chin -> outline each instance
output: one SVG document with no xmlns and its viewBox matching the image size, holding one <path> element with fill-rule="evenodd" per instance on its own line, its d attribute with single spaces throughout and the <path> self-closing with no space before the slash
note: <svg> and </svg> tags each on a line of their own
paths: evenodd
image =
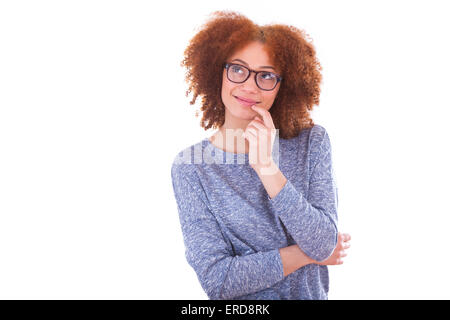
<svg viewBox="0 0 450 320">
<path fill-rule="evenodd" d="M 252 119 L 253 119 L 254 115 L 251 111 L 254 111 L 249 108 L 249 110 L 241 109 L 243 108 L 239 107 L 235 109 L 233 113 L 232 111 L 233 116 L 237 117 L 238 118 L 247 120 Z"/>
</svg>

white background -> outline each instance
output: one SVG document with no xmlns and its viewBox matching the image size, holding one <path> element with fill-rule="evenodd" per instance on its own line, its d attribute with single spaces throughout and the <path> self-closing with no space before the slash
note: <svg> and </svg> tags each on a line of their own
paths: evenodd
<svg viewBox="0 0 450 320">
<path fill-rule="evenodd" d="M 325 127 L 330 136 L 339 194 L 339 229 L 352 235 L 352 245 L 343 265 L 330 267 L 330 299 L 449 299 L 449 169 L 448 136 L 450 55 L 446 1 L 210 1 L 0 1 L 0 299 L 207 299 L 193 271 L 185 260 L 184 247 L 170 175 L 171 164 L 177 152 L 214 133 L 200 128 L 200 117 L 194 117 L 199 105 L 191 106 L 185 94 L 184 71 L 180 66 L 184 47 L 212 11 L 224 9 L 237 10 L 259 24 L 274 23 L 292 24 L 311 35 L 324 75 L 320 105 L 313 113 L 314 122 Z"/>
</svg>

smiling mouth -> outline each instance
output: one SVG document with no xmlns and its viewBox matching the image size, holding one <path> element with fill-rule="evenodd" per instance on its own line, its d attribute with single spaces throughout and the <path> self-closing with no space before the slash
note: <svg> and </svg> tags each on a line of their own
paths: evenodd
<svg viewBox="0 0 450 320">
<path fill-rule="evenodd" d="M 250 105 L 259 104 L 260 102 L 252 100 L 248 100 L 243 98 L 241 98 L 237 96 L 232 96 L 235 98 L 242 104 L 250 106 Z"/>
</svg>

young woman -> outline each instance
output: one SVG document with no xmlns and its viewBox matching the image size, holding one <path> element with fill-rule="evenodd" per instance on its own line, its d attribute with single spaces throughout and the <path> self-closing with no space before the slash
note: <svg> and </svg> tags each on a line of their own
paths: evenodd
<svg viewBox="0 0 450 320">
<path fill-rule="evenodd" d="M 187 94 L 193 92 L 192 105 L 198 96 L 202 97 L 202 128 L 219 128 L 214 135 L 179 152 L 172 165 L 172 182 L 177 203 L 188 263 L 193 267 L 203 288 L 210 299 L 327 299 L 329 287 L 328 265 L 341 264 L 351 236 L 338 232 L 337 223 L 338 198 L 332 163 L 330 139 L 324 127 L 314 124 L 309 113 L 313 106 L 319 103 L 321 68 L 312 45 L 306 40 L 304 32 L 292 26 L 280 25 L 259 26 L 241 14 L 230 12 L 215 12 L 212 17 L 192 39 L 186 50 L 182 64 L 187 70 L 186 77 L 189 87 Z"/>
</svg>

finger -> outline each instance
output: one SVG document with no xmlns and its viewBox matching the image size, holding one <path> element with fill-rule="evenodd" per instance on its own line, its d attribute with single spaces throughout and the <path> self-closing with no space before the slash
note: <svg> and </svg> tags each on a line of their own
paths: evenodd
<svg viewBox="0 0 450 320">
<path fill-rule="evenodd" d="M 257 137 L 258 129 L 253 126 L 248 126 L 245 132 L 251 133 L 252 134 L 256 137 Z"/>
<path fill-rule="evenodd" d="M 243 137 L 249 141 L 249 142 L 253 142 L 252 143 L 257 141 L 257 136 L 255 132 L 256 129 L 251 129 L 253 128 L 249 127 L 244 131 L 243 136 Z"/>
<path fill-rule="evenodd" d="M 263 121 L 267 128 L 275 128 L 272 118 L 268 110 L 256 105 L 253 105 L 252 108 L 254 111 L 258 112 L 258 114 L 262 116 Z"/>
<path fill-rule="evenodd" d="M 255 120 L 259 121 L 264 124 L 264 122 L 262 118 L 260 116 L 257 115 L 252 119 Z"/>
<path fill-rule="evenodd" d="M 341 251 L 340 254 L 340 258 L 348 256 L 347 255 L 347 253 L 345 251 Z"/>
<path fill-rule="evenodd" d="M 343 241 L 350 241 L 351 239 L 351 238 L 350 234 L 344 233 L 342 236 Z"/>
<path fill-rule="evenodd" d="M 262 122 L 257 120 L 253 120 L 250 124 L 258 129 L 266 131 L 267 129 L 267 128 Z"/>
<path fill-rule="evenodd" d="M 344 244 L 343 247 L 345 249 L 347 249 L 351 247 L 350 242 L 349 244 L 348 242 Z"/>
</svg>

